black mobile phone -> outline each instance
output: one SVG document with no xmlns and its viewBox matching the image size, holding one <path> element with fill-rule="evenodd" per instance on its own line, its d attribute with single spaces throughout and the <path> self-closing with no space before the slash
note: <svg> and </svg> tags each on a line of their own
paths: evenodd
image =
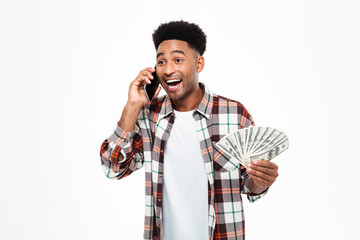
<svg viewBox="0 0 360 240">
<path fill-rule="evenodd" d="M 155 78 L 151 80 L 151 84 L 147 84 L 147 82 L 144 87 L 145 89 L 146 95 L 149 101 L 151 101 L 152 100 L 159 85 L 159 83 L 156 73 L 156 71 L 151 75 Z"/>
</svg>

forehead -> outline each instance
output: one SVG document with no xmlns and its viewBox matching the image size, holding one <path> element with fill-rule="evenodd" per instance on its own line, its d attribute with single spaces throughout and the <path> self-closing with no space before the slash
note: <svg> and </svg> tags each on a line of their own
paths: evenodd
<svg viewBox="0 0 360 240">
<path fill-rule="evenodd" d="M 164 54 L 170 54 L 174 51 L 178 51 L 179 50 L 184 52 L 186 56 L 186 53 L 194 53 L 194 49 L 191 48 L 187 42 L 180 40 L 166 40 L 162 42 L 161 42 L 157 50 L 157 55 L 161 53 Z"/>
</svg>

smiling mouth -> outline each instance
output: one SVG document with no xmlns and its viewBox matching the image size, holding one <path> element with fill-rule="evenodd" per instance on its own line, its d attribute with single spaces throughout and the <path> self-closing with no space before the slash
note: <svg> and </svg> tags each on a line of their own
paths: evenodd
<svg viewBox="0 0 360 240">
<path fill-rule="evenodd" d="M 174 79 L 166 81 L 167 86 L 168 84 L 169 89 L 176 89 L 182 81 L 181 79 Z"/>
</svg>

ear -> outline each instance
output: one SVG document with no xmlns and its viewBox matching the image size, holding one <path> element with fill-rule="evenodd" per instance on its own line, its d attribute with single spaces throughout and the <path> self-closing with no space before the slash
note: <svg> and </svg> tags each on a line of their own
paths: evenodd
<svg viewBox="0 0 360 240">
<path fill-rule="evenodd" d="M 196 71 L 199 73 L 203 70 L 205 62 L 204 63 L 204 58 L 205 57 L 201 56 L 197 58 L 197 66 Z"/>
</svg>

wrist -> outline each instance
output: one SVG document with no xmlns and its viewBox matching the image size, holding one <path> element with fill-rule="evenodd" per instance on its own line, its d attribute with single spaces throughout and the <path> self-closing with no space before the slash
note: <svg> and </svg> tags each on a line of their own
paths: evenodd
<svg viewBox="0 0 360 240">
<path fill-rule="evenodd" d="M 123 113 L 125 111 L 129 112 L 140 113 L 140 112 L 144 105 L 138 102 L 133 102 L 128 100 L 125 106 L 124 107 Z"/>
<path fill-rule="evenodd" d="M 118 122 L 118 126 L 123 130 L 126 132 L 130 132 L 135 129 L 135 125 L 137 120 L 137 118 L 142 108 L 143 107 L 136 104 L 127 103 L 124 108 L 120 119 Z"/>
<path fill-rule="evenodd" d="M 254 195 L 258 195 L 263 193 L 268 190 L 269 187 L 265 186 L 261 186 L 257 185 L 255 181 L 251 178 L 249 181 L 249 189 L 250 193 Z"/>
</svg>

